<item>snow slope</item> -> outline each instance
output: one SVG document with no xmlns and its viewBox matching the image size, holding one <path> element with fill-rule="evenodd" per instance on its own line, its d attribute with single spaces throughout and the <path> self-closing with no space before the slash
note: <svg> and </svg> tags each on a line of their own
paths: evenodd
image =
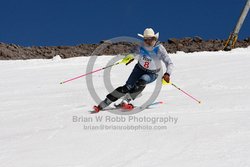
<svg viewBox="0 0 250 167">
<path fill-rule="evenodd" d="M 0 167 L 90 167 L 94 166 L 113 167 L 144 167 L 161 166 L 182 167 L 186 166 L 199 167 L 250 167 L 250 105 L 249 101 L 250 89 L 250 64 L 250 48 L 244 49 L 235 49 L 229 52 L 204 52 L 187 54 L 182 52 L 170 55 L 175 64 L 175 69 L 171 79 L 174 83 L 201 100 L 201 104 L 196 103 L 171 86 L 163 86 L 157 101 L 164 101 L 164 104 L 156 106 L 134 115 L 137 118 L 169 118 L 167 123 L 145 121 L 139 122 L 128 120 L 129 116 L 115 115 L 109 112 L 101 112 L 97 114 L 89 114 L 88 112 L 95 103 L 87 89 L 86 82 L 84 78 L 62 85 L 58 83 L 64 80 L 85 73 L 89 57 L 84 57 L 67 59 L 11 61 L 0 61 L 1 78 L 0 87 Z M 100 125 L 137 126 L 167 127 L 167 129 L 142 130 L 87 130 L 82 127 L 85 125 Z M 113 87 L 119 86 L 124 83 L 133 67 L 133 64 L 125 67 L 121 65 L 112 68 L 111 76 Z M 108 92 L 104 87 L 102 71 L 93 75 L 95 81 L 95 88 L 99 93 L 100 98 L 104 98 Z M 136 100 L 135 104 L 142 104 L 151 94 L 155 84 L 149 84 L 145 90 L 142 97 Z M 94 68 L 100 68 L 113 57 L 109 56 L 100 56 Z M 94 122 L 96 116 L 115 119 L 121 118 L 126 119 L 124 122 L 116 120 L 112 122 L 105 120 Z M 92 121 L 74 122 L 73 117 L 93 119 Z M 173 122 L 174 117 L 178 122 Z"/>
</svg>

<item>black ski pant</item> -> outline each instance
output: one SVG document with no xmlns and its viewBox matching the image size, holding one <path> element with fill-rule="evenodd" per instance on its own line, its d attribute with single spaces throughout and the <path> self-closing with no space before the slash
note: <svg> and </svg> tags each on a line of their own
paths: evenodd
<svg viewBox="0 0 250 167">
<path fill-rule="evenodd" d="M 140 68 L 138 64 L 136 64 L 125 85 L 117 88 L 112 92 L 109 94 L 107 96 L 108 99 L 113 102 L 124 96 L 127 93 L 129 93 L 132 99 L 134 100 L 143 90 L 146 86 L 146 84 L 150 83 L 154 81 L 155 81 L 158 76 L 159 75 L 155 73 L 151 73 Z"/>
</svg>

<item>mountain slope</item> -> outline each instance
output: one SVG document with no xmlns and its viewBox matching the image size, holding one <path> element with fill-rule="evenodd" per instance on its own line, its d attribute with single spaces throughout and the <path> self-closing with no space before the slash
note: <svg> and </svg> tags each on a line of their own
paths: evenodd
<svg viewBox="0 0 250 167">
<path fill-rule="evenodd" d="M 89 111 L 95 103 L 91 97 L 84 78 L 62 85 L 58 84 L 63 80 L 86 72 L 86 68 L 89 57 L 85 57 L 66 59 L 11 61 L 0 61 L 1 76 L 0 89 L 1 94 L 0 99 L 0 167 L 88 167 L 93 166 L 122 167 L 133 166 L 137 167 L 166 166 L 178 167 L 189 166 L 196 167 L 249 166 L 250 142 L 250 106 L 249 102 L 250 86 L 249 64 L 250 60 L 250 48 L 238 49 L 228 52 L 201 52 L 188 54 L 181 52 L 170 55 L 176 65 L 171 81 L 201 100 L 201 104 L 196 103 L 173 87 L 169 86 L 163 87 L 156 101 L 163 101 L 165 104 L 158 105 L 132 116 L 116 115 L 109 112 L 101 112 L 97 114 L 89 114 Z M 121 85 L 125 82 L 134 65 L 125 66 L 121 65 L 111 68 L 111 80 L 114 87 Z M 88 126 L 124 126 L 144 127 L 148 126 L 159 129 L 151 130 L 85 130 L 83 125 Z M 103 72 L 93 74 L 95 89 L 102 99 L 108 92 L 105 88 L 103 81 Z M 155 85 L 150 83 L 146 88 L 142 96 L 134 102 L 139 105 L 143 103 L 150 96 Z M 94 69 L 104 66 L 113 57 L 109 56 L 102 56 L 97 59 Z M 74 122 L 73 117 L 90 119 L 84 122 Z M 168 122 L 152 122 L 157 118 L 164 118 Z M 97 115 L 109 120 L 95 121 Z M 145 119 L 141 122 L 134 119 L 140 119 Z"/>
</svg>

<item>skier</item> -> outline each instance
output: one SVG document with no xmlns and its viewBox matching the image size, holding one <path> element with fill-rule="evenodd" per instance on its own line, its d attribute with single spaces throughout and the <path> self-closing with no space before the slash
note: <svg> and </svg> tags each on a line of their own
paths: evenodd
<svg viewBox="0 0 250 167">
<path fill-rule="evenodd" d="M 136 48 L 135 54 L 130 54 L 123 59 L 132 59 L 127 64 L 133 61 L 136 55 L 138 59 L 138 63 L 135 65 L 133 70 L 128 79 L 124 85 L 117 88 L 112 92 L 108 94 L 104 100 L 97 106 L 94 106 L 93 109 L 97 112 L 105 108 L 114 102 L 122 97 L 124 97 L 121 103 L 114 106 L 129 110 L 134 108 L 133 104 L 129 103 L 133 100 L 142 92 L 146 85 L 153 82 L 157 79 L 160 69 L 161 65 L 161 60 L 166 65 L 166 71 L 162 77 L 166 82 L 170 82 L 170 76 L 173 68 L 173 64 L 164 47 L 158 40 L 159 36 L 159 32 L 155 34 L 153 28 L 146 28 L 143 34 L 137 34 L 145 40 L 141 45 Z"/>
</svg>

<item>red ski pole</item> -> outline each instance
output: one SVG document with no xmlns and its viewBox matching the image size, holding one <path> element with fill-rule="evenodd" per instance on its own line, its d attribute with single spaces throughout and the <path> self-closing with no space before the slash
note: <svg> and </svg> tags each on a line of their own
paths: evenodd
<svg viewBox="0 0 250 167">
<path fill-rule="evenodd" d="M 118 62 L 105 67 L 101 68 L 95 70 L 79 76 L 72 78 L 62 82 L 59 83 L 62 84 L 75 80 L 88 75 L 102 70 L 106 69 L 119 64 L 123 64 L 127 65 L 133 61 L 134 60 L 134 56 L 131 54 L 128 55 L 122 59 L 122 60 Z"/>
<path fill-rule="evenodd" d="M 103 70 L 107 68 L 109 68 L 116 65 L 120 64 L 120 62 L 118 62 L 116 63 L 111 65 L 101 68 L 95 70 L 82 75 L 72 78 L 62 82 L 59 83 L 62 84 L 63 84 L 77 79 L 88 75 L 99 71 Z"/>
<path fill-rule="evenodd" d="M 171 82 L 166 82 L 163 78 L 162 80 L 162 84 L 165 85 L 171 84 L 173 86 L 179 90 L 183 93 L 185 94 L 194 100 L 199 103 L 200 103 L 202 102 L 198 100 L 192 96 L 188 93 L 183 90 Z"/>
<path fill-rule="evenodd" d="M 173 86 L 188 96 L 194 100 L 199 103 L 201 103 L 201 101 L 197 100 L 197 99 L 186 92 L 180 88 L 175 85 L 176 84 L 171 83 L 172 87 Z"/>
</svg>

